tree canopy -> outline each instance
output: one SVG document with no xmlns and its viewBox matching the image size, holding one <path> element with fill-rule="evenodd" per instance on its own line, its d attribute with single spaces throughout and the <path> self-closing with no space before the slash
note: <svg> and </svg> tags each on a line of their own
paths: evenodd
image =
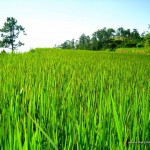
<svg viewBox="0 0 150 150">
<path fill-rule="evenodd" d="M 87 35 L 83 34 L 79 37 L 79 39 L 74 42 L 72 47 L 72 43 L 70 40 L 66 40 L 63 44 L 59 45 L 60 48 L 65 49 L 72 49 L 91 50 L 109 50 L 113 51 L 117 48 L 123 47 L 125 48 L 142 47 L 146 46 L 150 46 L 150 32 L 140 34 L 137 29 L 133 29 L 132 31 L 129 29 L 125 29 L 122 27 L 121 27 L 116 30 L 115 30 L 112 28 L 108 28 L 104 27 L 103 29 L 100 29 L 94 32 L 91 37 Z M 150 29 L 150 26 L 149 27 Z"/>
<path fill-rule="evenodd" d="M 1 42 L 0 40 L 0 46 L 5 48 L 9 48 L 13 51 L 12 52 L 18 48 L 19 47 L 23 45 L 25 44 L 19 41 L 16 42 L 16 40 L 18 37 L 21 31 L 22 32 L 23 32 L 24 35 L 26 35 L 25 32 L 25 28 L 20 25 L 17 25 L 17 20 L 15 18 L 11 17 L 7 17 L 7 21 L 4 24 L 2 28 L 3 29 L 0 29 L 2 40 Z"/>
</svg>

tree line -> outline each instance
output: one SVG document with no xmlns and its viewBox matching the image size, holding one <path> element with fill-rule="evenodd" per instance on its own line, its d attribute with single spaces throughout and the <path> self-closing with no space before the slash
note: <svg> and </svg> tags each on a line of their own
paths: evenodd
<svg viewBox="0 0 150 150">
<path fill-rule="evenodd" d="M 120 47 L 124 48 L 143 47 L 150 47 L 150 31 L 143 32 L 145 33 L 140 34 L 137 29 L 129 30 L 131 29 L 125 29 L 121 27 L 116 30 L 112 28 L 108 28 L 104 27 L 103 29 L 98 30 L 92 34 L 92 37 L 89 36 L 84 34 L 81 35 L 78 40 L 73 40 L 75 39 L 70 40 L 66 40 L 65 42 L 58 46 L 56 47 L 63 49 L 71 49 L 90 50 L 98 50 L 96 51 L 102 50 L 106 50 L 115 51 L 116 48 L 120 48 Z M 21 32 L 26 36 L 25 29 L 23 26 L 17 24 L 17 20 L 15 18 L 11 17 L 7 17 L 7 19 L 3 26 L 0 30 L 1 34 L 0 47 L 6 48 L 10 48 L 13 52 L 19 47 L 23 45 L 25 44 L 16 40 Z M 150 24 L 148 29 L 149 30 L 150 30 Z"/>
<path fill-rule="evenodd" d="M 98 30 L 92 34 L 92 37 L 89 36 L 84 34 L 81 35 L 78 40 L 73 40 L 75 39 L 70 40 L 66 40 L 65 42 L 58 46 L 59 48 L 66 49 L 71 49 L 90 50 L 97 50 L 95 51 L 104 50 L 108 50 L 113 51 L 117 48 L 125 48 L 144 47 L 149 47 L 150 45 L 150 32 L 147 31 L 141 34 L 139 33 L 137 29 L 129 30 L 131 29 L 125 29 L 122 27 L 121 27 L 116 30 L 115 30 L 112 28 L 108 28 L 104 27 L 103 29 Z M 150 26 L 149 24 L 149 28 L 150 30 Z"/>
</svg>

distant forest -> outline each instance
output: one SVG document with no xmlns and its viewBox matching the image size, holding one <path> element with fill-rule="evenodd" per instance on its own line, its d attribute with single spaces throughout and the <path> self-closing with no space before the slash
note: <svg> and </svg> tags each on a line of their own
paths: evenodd
<svg viewBox="0 0 150 150">
<path fill-rule="evenodd" d="M 143 32 L 145 33 L 140 34 L 137 29 L 133 29 L 132 31 L 129 29 L 125 29 L 122 27 L 121 27 L 116 30 L 115 30 L 112 28 L 108 28 L 104 27 L 103 29 L 98 30 L 92 34 L 92 37 L 89 36 L 84 34 L 81 35 L 78 40 L 74 40 L 74 39 L 71 40 L 67 40 L 63 43 L 61 45 L 57 46 L 57 48 L 66 49 L 71 49 L 90 50 L 98 50 L 96 51 L 102 50 L 106 50 L 115 51 L 115 49 L 120 48 L 126 48 L 145 47 L 149 47 L 150 45 L 150 33 L 149 31 Z M 149 24 L 148 30 L 150 29 L 150 25 Z"/>
</svg>

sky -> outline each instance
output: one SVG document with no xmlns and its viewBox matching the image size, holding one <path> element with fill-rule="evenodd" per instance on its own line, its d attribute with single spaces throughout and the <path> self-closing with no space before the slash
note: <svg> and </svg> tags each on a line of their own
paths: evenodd
<svg viewBox="0 0 150 150">
<path fill-rule="evenodd" d="M 96 31 L 104 27 L 117 29 L 120 27 L 127 29 L 137 29 L 141 33 L 148 30 L 148 24 L 150 24 L 150 8 L 150 0 L 0 0 L 0 27 L 1 29 L 8 16 L 9 17 L 13 17 L 18 20 L 18 25 L 22 25 L 24 27 L 27 34 L 26 36 L 20 35 L 19 40 L 26 44 L 18 50 L 23 51 L 27 51 L 33 48 L 40 47 L 53 47 L 61 44 L 65 41 L 74 39 L 77 40 L 83 33 L 90 36 Z"/>
</svg>

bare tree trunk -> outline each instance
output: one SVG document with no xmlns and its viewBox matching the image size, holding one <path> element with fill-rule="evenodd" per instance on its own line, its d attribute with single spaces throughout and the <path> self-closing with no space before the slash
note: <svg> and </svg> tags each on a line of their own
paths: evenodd
<svg viewBox="0 0 150 150">
<path fill-rule="evenodd" d="M 13 54 L 14 50 L 14 47 L 13 40 L 11 46 L 13 47 L 11 49 Z"/>
</svg>

